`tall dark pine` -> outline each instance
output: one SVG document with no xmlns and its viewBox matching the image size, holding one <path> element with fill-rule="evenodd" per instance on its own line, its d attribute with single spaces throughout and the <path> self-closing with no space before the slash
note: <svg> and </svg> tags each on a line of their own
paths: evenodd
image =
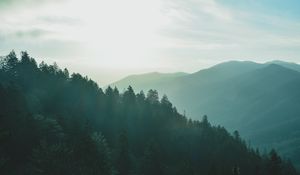
<svg viewBox="0 0 300 175">
<path fill-rule="evenodd" d="M 269 175 L 281 175 L 281 159 L 278 155 L 276 151 L 273 149 L 272 149 L 269 154 L 269 165 L 268 169 L 269 171 Z"/>
<path fill-rule="evenodd" d="M 16 66 L 18 62 L 18 60 L 15 52 L 13 51 L 11 51 L 6 57 L 6 66 L 8 66 L 4 68 L 9 69 L 14 69 Z"/>
<path fill-rule="evenodd" d="M 159 102 L 159 99 L 158 92 L 155 90 L 150 89 L 147 94 L 147 99 L 151 104 L 155 104 Z"/>
</svg>

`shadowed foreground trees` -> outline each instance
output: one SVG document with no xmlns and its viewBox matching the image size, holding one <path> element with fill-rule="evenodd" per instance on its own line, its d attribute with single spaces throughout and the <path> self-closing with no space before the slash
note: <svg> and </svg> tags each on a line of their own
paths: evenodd
<svg viewBox="0 0 300 175">
<path fill-rule="evenodd" d="M 206 116 L 200 121 L 193 121 L 178 113 L 166 96 L 160 100 L 157 91 L 151 89 L 146 95 L 142 92 L 136 94 L 130 86 L 124 93 L 119 93 L 118 89 L 109 87 L 104 91 L 93 81 L 78 74 L 69 75 L 68 69 L 60 70 L 57 65 L 38 64 L 23 51 L 19 60 L 13 52 L 1 60 L 0 71 L 0 174 L 9 175 L 39 174 L 54 175 L 64 175 L 68 174 L 77 175 L 133 175 L 137 174 L 146 175 L 196 175 L 200 174 L 223 175 L 241 174 L 246 175 L 294 175 L 298 174 L 291 163 L 280 158 L 273 149 L 269 155 L 261 156 L 259 152 L 246 145 L 237 132 L 231 135 L 223 127 L 210 125 Z"/>
</svg>

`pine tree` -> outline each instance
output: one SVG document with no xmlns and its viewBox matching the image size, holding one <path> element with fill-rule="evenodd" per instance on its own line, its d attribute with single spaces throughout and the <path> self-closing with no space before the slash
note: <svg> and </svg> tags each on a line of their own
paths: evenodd
<svg viewBox="0 0 300 175">
<path fill-rule="evenodd" d="M 123 96 L 123 102 L 125 105 L 129 105 L 129 106 L 134 104 L 135 103 L 135 99 L 136 97 L 133 89 L 130 85 L 124 93 Z"/>
<path fill-rule="evenodd" d="M 204 128 L 207 128 L 211 126 L 208 120 L 208 119 L 207 115 L 205 115 L 202 117 L 201 124 Z"/>
<path fill-rule="evenodd" d="M 18 61 L 15 51 L 12 51 L 9 53 L 10 54 L 6 56 L 6 66 L 8 66 L 4 68 L 9 69 L 13 70 L 17 65 Z"/>
<path fill-rule="evenodd" d="M 97 160 L 99 161 L 100 159 L 99 165 L 98 165 L 100 170 L 99 173 L 100 174 L 107 175 L 111 175 L 114 173 L 114 169 L 112 163 L 111 151 L 104 136 L 100 133 L 94 132 L 91 137 L 95 144 L 96 144 L 98 157 Z"/>
<path fill-rule="evenodd" d="M 239 132 L 236 130 L 233 132 L 233 136 L 235 140 L 240 141 L 241 141 Z"/>
<path fill-rule="evenodd" d="M 268 169 L 269 175 L 281 175 L 281 159 L 278 155 L 276 151 L 273 149 L 272 149 L 269 154 L 269 158 L 268 162 L 269 164 Z"/>
<path fill-rule="evenodd" d="M 162 100 L 161 98 L 161 103 L 163 107 L 163 108 L 168 109 L 172 109 L 172 103 L 171 103 L 166 95 L 163 95 Z"/>
<path fill-rule="evenodd" d="M 147 101 L 148 101 L 152 104 L 158 104 L 159 103 L 159 99 L 158 92 L 155 90 L 150 89 L 147 94 Z"/>
</svg>

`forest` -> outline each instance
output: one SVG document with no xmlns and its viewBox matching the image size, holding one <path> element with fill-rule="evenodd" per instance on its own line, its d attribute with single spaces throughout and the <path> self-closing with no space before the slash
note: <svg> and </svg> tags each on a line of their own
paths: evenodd
<svg viewBox="0 0 300 175">
<path fill-rule="evenodd" d="M 207 116 L 203 116 L 201 121 L 191 119 L 184 115 L 179 113 L 165 94 L 160 98 L 158 92 L 154 89 L 147 92 L 135 92 L 130 85 L 124 92 L 120 92 L 117 88 L 109 87 L 105 89 L 100 88 L 97 83 L 87 77 L 77 73 L 69 74 L 69 70 L 59 68 L 57 64 L 49 65 L 44 62 L 38 63 L 26 52 L 22 52 L 19 59 L 14 51 L 1 58 L 0 65 L 0 175 L 146 175 L 299 175 L 291 162 L 281 157 L 274 149 L 262 152 L 253 147 L 240 137 L 238 131 L 230 133 L 223 127 L 210 124 Z"/>
<path fill-rule="evenodd" d="M 202 69 L 193 73 L 151 73 L 132 75 L 111 84 L 112 87 L 116 87 L 120 89 L 126 89 L 130 84 L 135 91 L 154 89 L 160 94 L 167 94 L 170 101 L 176 106 L 178 111 L 184 111 L 189 118 L 201 120 L 201 116 L 207 115 L 211 124 L 224 126 L 230 132 L 238 130 L 242 138 L 251 142 L 252 146 L 257 147 L 261 150 L 269 150 L 273 148 L 277 150 L 282 156 L 291 160 L 296 169 L 300 170 L 300 101 L 300 64 L 283 61 L 272 61 L 264 63 L 258 63 L 251 61 L 229 61 L 220 63 L 206 69 Z"/>
</svg>

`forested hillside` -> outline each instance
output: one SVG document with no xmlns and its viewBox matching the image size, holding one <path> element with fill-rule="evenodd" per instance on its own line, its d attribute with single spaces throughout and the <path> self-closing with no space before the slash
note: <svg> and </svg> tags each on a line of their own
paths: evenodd
<svg viewBox="0 0 300 175">
<path fill-rule="evenodd" d="M 136 94 L 130 86 L 123 93 L 119 93 L 118 89 L 109 87 L 103 91 L 94 81 L 75 73 L 70 76 L 67 69 L 61 69 L 56 65 L 39 64 L 25 52 L 20 53 L 22 58 L 18 59 L 15 53 L 11 52 L 8 56 L 2 58 L 0 68 L 0 175 L 33 175 L 37 174 L 50 175 L 110 175 L 114 174 L 123 175 L 236 175 L 296 175 L 297 173 L 290 162 L 279 157 L 275 150 L 263 155 L 258 150 L 251 148 L 239 135 L 237 131 L 231 134 L 221 126 L 212 126 L 205 115 L 201 121 L 190 119 L 179 113 L 165 95 L 160 99 L 156 90 L 149 90 L 145 95 L 143 91 Z"/>
<path fill-rule="evenodd" d="M 208 115 L 212 124 L 220 124 L 230 131 L 239 130 L 241 135 L 247 140 L 250 140 L 252 144 L 263 149 L 271 149 L 272 147 L 278 149 L 283 156 L 290 158 L 300 170 L 300 107 L 300 94 L 298 89 L 300 89 L 300 65 L 281 61 L 274 61 L 261 64 L 253 62 L 230 61 L 219 64 L 207 69 L 201 70 L 195 73 L 173 79 L 166 79 L 162 82 L 153 81 L 146 84 L 135 81 L 138 79 L 143 79 L 144 75 L 136 75 L 140 78 L 116 82 L 113 86 L 120 88 L 126 87 L 130 84 L 136 90 L 152 88 L 157 89 L 159 93 L 166 93 L 170 99 L 181 112 L 185 110 L 187 115 L 194 119 L 198 119 L 203 115 Z"/>
</svg>

